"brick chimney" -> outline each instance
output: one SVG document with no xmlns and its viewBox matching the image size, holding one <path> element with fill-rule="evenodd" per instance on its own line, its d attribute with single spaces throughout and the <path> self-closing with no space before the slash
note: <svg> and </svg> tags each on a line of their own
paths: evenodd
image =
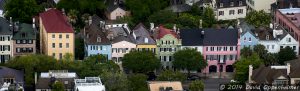
<svg viewBox="0 0 300 91">
<path fill-rule="evenodd" d="M 251 79 L 253 71 L 253 66 L 251 65 L 249 65 L 249 69 L 248 82 L 251 83 L 252 83 L 252 79 Z"/>
</svg>

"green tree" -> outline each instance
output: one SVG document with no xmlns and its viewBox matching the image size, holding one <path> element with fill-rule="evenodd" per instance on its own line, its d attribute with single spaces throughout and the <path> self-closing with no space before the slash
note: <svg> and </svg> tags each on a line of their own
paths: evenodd
<svg viewBox="0 0 300 91">
<path fill-rule="evenodd" d="M 42 10 L 40 6 L 38 5 L 37 4 L 35 0 L 9 0 L 5 5 L 4 7 L 6 11 L 5 13 L 5 17 L 9 19 L 9 17 L 13 17 L 11 18 L 15 21 L 18 21 L 27 23 L 31 23 L 32 21 L 32 17 L 35 16 Z"/>
<path fill-rule="evenodd" d="M 276 56 L 277 56 L 277 54 L 271 53 L 267 53 L 264 58 L 264 63 L 266 66 L 273 65 L 278 63 L 278 60 Z"/>
<path fill-rule="evenodd" d="M 157 79 L 160 81 L 182 81 L 186 80 L 186 75 L 185 75 L 182 73 L 178 71 L 166 70 L 164 71 L 159 75 Z"/>
<path fill-rule="evenodd" d="M 195 16 L 201 16 L 203 12 L 203 10 L 199 8 L 199 6 L 195 4 L 192 5 L 194 6 L 192 6 L 190 11 L 187 13 L 189 13 Z"/>
<path fill-rule="evenodd" d="M 190 71 L 195 70 L 197 70 L 205 68 L 207 66 L 207 62 L 204 59 L 201 53 L 194 49 L 186 48 L 185 49 L 177 51 L 178 52 L 174 53 L 174 61 L 172 62 L 174 67 L 179 70 L 184 69 L 186 69 L 188 72 L 188 76 L 190 75 Z"/>
<path fill-rule="evenodd" d="M 60 0 L 58 4 L 57 3 L 57 8 L 62 9 L 66 9 L 64 10 L 69 11 L 73 9 L 75 10 L 79 10 L 80 13 L 87 13 L 91 14 L 91 15 L 96 13 L 96 11 L 101 11 L 101 10 L 103 11 L 105 7 L 103 0 Z"/>
<path fill-rule="evenodd" d="M 288 46 L 282 49 L 280 49 L 280 51 L 278 53 L 278 63 L 283 65 L 285 61 L 287 61 L 292 60 L 297 58 L 296 54 L 292 48 Z"/>
<path fill-rule="evenodd" d="M 52 85 L 52 90 L 50 91 L 65 91 L 64 84 L 61 82 L 57 81 L 53 84 Z"/>
<path fill-rule="evenodd" d="M 252 11 L 248 13 L 247 14 L 246 19 L 245 17 L 246 22 L 250 24 L 255 26 L 256 27 L 261 27 L 259 26 L 268 27 L 271 22 L 271 18 L 270 14 L 267 13 L 262 10 L 260 11 Z"/>
<path fill-rule="evenodd" d="M 252 65 L 253 67 L 253 69 L 258 68 L 262 63 L 262 61 L 259 56 L 255 53 L 253 53 L 250 57 L 244 58 L 246 57 L 243 57 L 239 60 L 236 62 L 235 62 L 234 66 L 236 70 L 235 74 L 234 75 L 234 79 L 240 82 L 241 83 L 245 83 L 248 79 L 249 65 Z"/>
<path fill-rule="evenodd" d="M 63 55 L 63 59 L 61 60 L 66 61 L 74 61 L 74 59 L 73 54 L 69 53 L 65 53 L 67 54 Z"/>
<path fill-rule="evenodd" d="M 245 47 L 241 49 L 241 54 L 239 54 L 243 57 L 248 57 L 252 55 L 253 53 L 250 47 Z"/>
<path fill-rule="evenodd" d="M 182 13 L 182 15 L 181 13 L 177 19 L 177 24 L 179 24 L 185 28 L 198 28 L 199 24 L 200 17 L 199 16 L 195 16 L 191 14 L 187 13 Z"/>
<path fill-rule="evenodd" d="M 253 49 L 254 52 L 258 54 L 261 59 L 264 59 L 265 56 L 268 52 L 265 47 L 264 45 L 258 44 L 259 45 L 255 45 Z"/>
<path fill-rule="evenodd" d="M 175 23 L 177 18 L 176 14 L 169 10 L 163 10 L 159 11 L 149 16 L 148 20 L 150 21 L 148 22 L 152 22 L 156 24 L 164 24 L 171 23 Z"/>
<path fill-rule="evenodd" d="M 130 91 L 129 82 L 126 75 L 122 72 L 113 72 L 107 71 L 105 72 L 104 72 L 101 74 L 100 75 L 102 82 L 105 84 L 106 88 L 107 91 Z"/>
<path fill-rule="evenodd" d="M 155 56 L 155 54 L 149 51 L 132 51 L 129 53 L 125 54 L 122 60 L 123 60 L 122 66 L 123 64 L 124 68 L 126 68 L 130 70 L 135 73 L 147 73 L 155 70 L 155 69 L 160 67 L 160 62 Z"/>
<path fill-rule="evenodd" d="M 147 76 L 143 74 L 133 74 L 128 76 L 128 81 L 129 79 L 131 89 L 129 90 L 134 91 L 148 91 L 147 82 Z"/>
<path fill-rule="evenodd" d="M 204 91 L 204 83 L 200 80 L 194 80 L 196 81 L 192 81 L 192 82 L 189 86 L 189 90 L 194 91 Z"/>
<path fill-rule="evenodd" d="M 203 13 L 202 16 L 203 22 L 202 26 L 205 28 L 211 28 L 216 22 L 216 21 L 213 9 L 209 7 L 205 8 Z"/>
<path fill-rule="evenodd" d="M 125 4 L 128 9 L 130 10 L 133 17 L 133 21 L 136 23 L 141 22 L 145 22 L 148 17 L 154 13 L 167 7 L 169 2 L 169 0 L 125 0 Z"/>
</svg>

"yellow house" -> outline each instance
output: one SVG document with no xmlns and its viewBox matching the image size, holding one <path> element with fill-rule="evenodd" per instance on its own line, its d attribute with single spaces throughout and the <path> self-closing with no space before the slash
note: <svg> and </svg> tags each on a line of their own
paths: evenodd
<svg viewBox="0 0 300 91">
<path fill-rule="evenodd" d="M 156 47 L 156 43 L 154 39 L 152 38 L 150 33 L 149 32 L 142 23 L 138 24 L 133 30 L 133 37 L 135 38 L 137 46 L 136 49 L 139 50 L 148 50 L 153 52 L 154 53 L 155 53 L 157 45 Z"/>
<path fill-rule="evenodd" d="M 74 32 L 71 25 L 67 22 L 67 17 L 60 11 L 56 9 L 50 9 L 40 14 L 39 21 L 40 19 L 40 45 L 41 53 L 44 54 L 51 56 L 52 56 L 57 59 L 62 59 L 65 54 L 68 53 L 72 54 L 74 57 Z"/>
</svg>

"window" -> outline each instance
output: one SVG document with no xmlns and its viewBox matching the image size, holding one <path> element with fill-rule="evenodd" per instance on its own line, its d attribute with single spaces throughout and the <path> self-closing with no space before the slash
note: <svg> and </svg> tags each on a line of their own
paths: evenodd
<svg viewBox="0 0 300 91">
<path fill-rule="evenodd" d="M 208 51 L 208 47 L 206 47 L 206 51 Z"/>
<path fill-rule="evenodd" d="M 287 38 L 287 42 L 291 42 L 291 38 Z"/>
<path fill-rule="evenodd" d="M 14 78 L 3 78 L 3 81 L 9 83 L 13 84 L 14 82 Z"/>
<path fill-rule="evenodd" d="M 230 51 L 233 51 L 233 47 L 230 47 Z"/>
<path fill-rule="evenodd" d="M 213 51 L 214 51 L 214 47 L 211 47 L 210 50 Z"/>
<path fill-rule="evenodd" d="M 276 45 L 272 45 L 272 49 L 274 49 L 274 46 Z"/>
<path fill-rule="evenodd" d="M 267 45 L 267 49 L 269 49 L 269 45 Z"/>
<path fill-rule="evenodd" d="M 293 50 L 296 50 L 296 46 L 293 46 Z"/>
<path fill-rule="evenodd" d="M 243 9 L 238 9 L 238 14 L 243 14 Z"/>
<path fill-rule="evenodd" d="M 52 56 L 55 57 L 55 53 L 52 53 Z"/>
<path fill-rule="evenodd" d="M 172 61 L 172 56 L 169 56 L 169 61 Z"/>
<path fill-rule="evenodd" d="M 249 41 L 250 43 L 252 41 L 250 36 Z"/>
<path fill-rule="evenodd" d="M 32 40 L 28 40 L 28 43 L 31 44 L 32 44 Z"/>
<path fill-rule="evenodd" d="M 266 40 L 269 40 L 269 35 L 267 35 L 266 38 Z"/>
<path fill-rule="evenodd" d="M 244 41 L 248 40 L 246 39 L 248 38 L 244 37 Z"/>
<path fill-rule="evenodd" d="M 55 48 L 55 43 L 52 43 L 52 48 Z"/>
<path fill-rule="evenodd" d="M 20 43 L 22 42 L 19 40 L 16 41 L 18 45 Z"/>
<path fill-rule="evenodd" d="M 59 48 L 62 48 L 62 43 L 59 43 Z"/>
<path fill-rule="evenodd" d="M 69 38 L 69 34 L 67 34 L 66 36 L 67 40 Z"/>
<path fill-rule="evenodd" d="M 166 56 L 163 56 L 163 60 L 166 61 Z"/>
<path fill-rule="evenodd" d="M 234 2 L 230 2 L 230 6 L 234 6 Z"/>
<path fill-rule="evenodd" d="M 26 40 L 22 40 L 22 43 L 25 44 L 26 42 Z"/>
<path fill-rule="evenodd" d="M 63 38 L 62 37 L 61 33 L 60 35 L 59 33 L 59 39 Z"/>
<path fill-rule="evenodd" d="M 280 49 L 283 49 L 283 46 L 280 46 Z"/>
<path fill-rule="evenodd" d="M 55 38 L 55 34 L 52 34 L 52 38 Z"/>
<path fill-rule="evenodd" d="M 229 60 L 233 60 L 233 55 L 230 55 L 229 58 Z"/>
<path fill-rule="evenodd" d="M 219 11 L 219 16 L 223 16 L 224 15 L 224 11 Z"/>
<path fill-rule="evenodd" d="M 225 45 L 224 50 L 225 51 L 227 51 L 227 47 Z"/>
<path fill-rule="evenodd" d="M 223 3 L 220 3 L 220 7 L 223 7 Z"/>
<path fill-rule="evenodd" d="M 8 36 L 8 41 L 10 41 L 10 36 Z"/>
<path fill-rule="evenodd" d="M 229 15 L 234 15 L 234 10 L 230 10 L 229 13 Z"/>
<path fill-rule="evenodd" d="M 62 57 L 62 53 L 59 53 L 59 58 L 61 61 Z"/>
<path fill-rule="evenodd" d="M 97 42 L 101 42 L 101 37 L 97 37 Z"/>
<path fill-rule="evenodd" d="M 66 48 L 69 48 L 69 43 L 66 43 Z"/>
<path fill-rule="evenodd" d="M 239 6 L 242 6 L 243 4 L 243 2 L 241 1 L 239 1 Z"/>
</svg>

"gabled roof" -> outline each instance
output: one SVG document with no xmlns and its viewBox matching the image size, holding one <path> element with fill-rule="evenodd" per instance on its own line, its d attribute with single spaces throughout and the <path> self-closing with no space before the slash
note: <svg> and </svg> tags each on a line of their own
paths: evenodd
<svg viewBox="0 0 300 91">
<path fill-rule="evenodd" d="M 0 79 L 0 84 L 4 83 L 2 82 L 3 80 L 1 79 L 6 77 L 9 78 L 15 78 L 15 81 L 18 82 L 24 82 L 24 78 L 22 77 L 24 77 L 24 73 L 22 71 L 6 67 L 2 66 L 0 66 L 0 77 L 1 81 Z"/>
<path fill-rule="evenodd" d="M 164 27 L 162 26 L 163 25 L 159 26 L 157 39 L 159 39 L 163 37 L 168 34 L 170 34 L 176 38 L 178 39 L 179 37 L 176 32 L 170 29 L 168 29 Z"/>
<path fill-rule="evenodd" d="M 290 63 L 291 67 L 291 72 L 289 76 L 291 77 L 289 78 L 300 78 L 300 72 L 299 74 L 300 70 L 300 60 L 298 59 L 294 59 L 296 60 L 291 60 L 286 62 L 286 63 Z"/>
<path fill-rule="evenodd" d="M 88 25 L 85 30 L 85 34 L 89 36 L 88 39 L 86 36 L 85 38 L 85 42 L 86 44 L 95 45 L 107 45 L 111 44 L 111 43 L 107 37 L 107 36 L 104 31 L 104 29 L 103 31 L 100 27 L 100 21 L 102 21 L 102 19 L 96 15 L 93 15 L 92 17 L 92 21 L 91 25 Z M 97 38 L 100 37 L 101 39 L 101 41 L 99 42 L 97 42 Z M 82 33 L 84 32 L 83 30 Z"/>
<path fill-rule="evenodd" d="M 9 24 L 9 20 L 8 22 L 5 18 L 1 17 L 0 18 L 0 35 L 12 35 L 12 29 L 11 31 Z"/>
<path fill-rule="evenodd" d="M 35 40 L 36 38 L 36 32 L 34 31 L 36 31 L 32 26 L 31 24 L 30 24 L 23 23 L 19 25 L 19 30 L 16 31 L 18 32 L 15 32 L 12 39 L 16 40 L 17 39 L 30 39 Z"/>
<path fill-rule="evenodd" d="M 151 36 L 149 32 L 146 28 L 142 23 L 140 23 L 133 29 L 133 33 L 134 33 L 136 38 L 135 39 L 137 44 L 156 44 L 154 40 Z M 148 43 L 145 43 L 145 39 L 147 38 L 148 39 Z"/>
<path fill-rule="evenodd" d="M 199 46 L 203 45 L 203 40 L 204 36 L 201 34 L 203 30 L 201 29 L 184 29 L 180 30 L 180 37 L 182 40 L 182 46 Z"/>
<path fill-rule="evenodd" d="M 262 65 L 263 66 L 261 66 L 258 68 L 254 70 L 253 71 L 252 80 L 259 84 L 259 83 L 264 84 L 270 84 L 279 77 L 282 76 L 286 78 L 288 78 L 287 74 L 287 70 L 285 69 L 273 69 L 269 66 L 270 67 L 266 67 Z"/>
<path fill-rule="evenodd" d="M 236 46 L 238 43 L 238 30 L 236 29 L 204 29 L 204 37 L 203 44 L 206 46 L 231 46 L 229 45 Z"/>
<path fill-rule="evenodd" d="M 40 13 L 40 18 L 42 19 L 42 23 L 44 26 L 47 33 L 74 33 L 72 26 L 68 23 L 67 18 L 62 12 L 56 9 L 51 9 L 49 10 L 48 10 L 42 13 Z"/>
<path fill-rule="evenodd" d="M 124 9 L 122 10 L 126 11 L 125 6 L 123 2 L 119 3 L 121 2 L 118 0 L 107 0 L 106 6 L 107 4 L 106 12 L 110 13 L 116 9 L 119 8 Z M 116 2 L 115 3 L 115 1 L 116 1 Z"/>
<path fill-rule="evenodd" d="M 227 8 L 236 7 L 240 7 L 239 2 L 240 1 L 242 1 L 242 5 L 240 6 L 246 6 L 246 0 L 216 0 L 216 4 L 217 8 Z M 232 6 L 231 7 L 231 2 L 234 2 L 234 5 Z M 223 7 L 220 7 L 220 3 L 224 4 L 223 5 Z"/>
</svg>

